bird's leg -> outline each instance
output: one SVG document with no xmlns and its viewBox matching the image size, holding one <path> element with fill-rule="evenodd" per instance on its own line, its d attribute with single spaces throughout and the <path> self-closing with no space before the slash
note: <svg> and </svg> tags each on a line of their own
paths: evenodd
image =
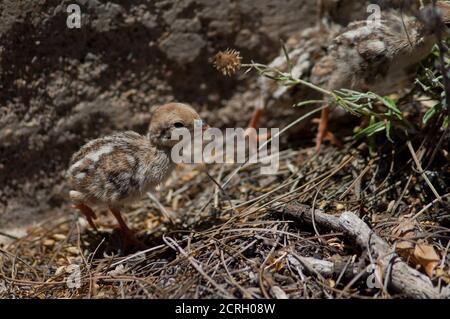
<svg viewBox="0 0 450 319">
<path fill-rule="evenodd" d="M 134 246 L 140 248 L 146 248 L 144 244 L 136 238 L 133 232 L 127 225 L 118 209 L 113 207 L 109 207 L 110 210 L 116 219 L 119 225 L 122 235 L 123 240 L 123 244 L 125 248 L 132 246 Z"/>
<path fill-rule="evenodd" d="M 259 107 L 255 109 L 253 113 L 250 121 L 245 132 L 245 136 L 250 136 L 255 134 L 255 130 L 258 126 L 258 122 L 259 122 L 264 112 L 263 108 L 259 108 Z"/>
<path fill-rule="evenodd" d="M 324 0 L 316 0 L 317 2 L 316 4 L 318 12 L 318 16 L 317 16 L 319 27 L 321 31 L 325 31 L 326 29 L 326 25 L 324 20 L 326 8 L 325 7 Z"/>
<path fill-rule="evenodd" d="M 264 113 L 264 109 L 261 107 L 259 107 L 255 109 L 252 115 L 252 117 L 249 123 L 248 127 L 255 128 L 257 128 L 259 122 L 261 118 Z"/>
<path fill-rule="evenodd" d="M 318 13 L 317 17 L 318 21 L 320 27 L 323 27 L 322 18 L 323 18 L 324 10 L 324 5 L 323 0 L 316 0 L 316 5 L 318 12 L 316 13 Z"/>
<path fill-rule="evenodd" d="M 329 114 L 330 110 L 329 106 L 327 106 L 321 111 L 321 115 L 320 119 L 314 119 L 313 122 L 318 122 L 318 131 L 316 139 L 316 151 L 319 152 L 321 147 L 322 143 L 325 139 L 330 141 L 333 145 L 340 147 L 342 146 L 342 143 L 328 130 Z"/>
<path fill-rule="evenodd" d="M 98 230 L 93 220 L 97 218 L 93 210 L 88 206 L 83 203 L 74 203 L 72 207 L 78 209 L 85 217 L 91 227 L 96 231 Z"/>
<path fill-rule="evenodd" d="M 258 135 L 257 133 L 258 123 L 264 113 L 265 98 L 261 98 L 260 105 L 255 109 L 253 113 L 250 121 L 244 133 L 244 136 L 249 138 L 256 137 L 256 141 L 265 141 L 269 139 L 270 138 L 270 134 Z"/>
</svg>

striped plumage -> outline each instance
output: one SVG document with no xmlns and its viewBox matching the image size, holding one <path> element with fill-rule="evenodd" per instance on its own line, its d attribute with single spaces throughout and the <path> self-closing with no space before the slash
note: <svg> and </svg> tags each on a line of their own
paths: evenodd
<svg viewBox="0 0 450 319">
<path fill-rule="evenodd" d="M 72 200 L 80 200 L 86 203 L 100 204 L 105 203 L 116 206 L 137 199 L 149 191 L 153 191 L 154 187 L 161 183 L 168 177 L 174 166 L 170 159 L 170 149 L 159 149 L 152 144 L 147 136 L 143 136 L 137 133 L 129 131 L 130 132 L 119 133 L 91 141 L 81 148 L 72 158 L 68 174 L 69 182 L 72 187 L 71 196 Z"/>
</svg>

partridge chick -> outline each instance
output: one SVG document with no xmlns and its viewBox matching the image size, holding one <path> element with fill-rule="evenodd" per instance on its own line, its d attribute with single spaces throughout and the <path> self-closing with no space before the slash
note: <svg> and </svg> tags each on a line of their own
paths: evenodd
<svg viewBox="0 0 450 319">
<path fill-rule="evenodd" d="M 321 53 L 315 61 L 314 65 L 309 67 L 308 71 L 303 78 L 321 87 L 330 91 L 342 89 L 349 89 L 359 91 L 372 91 L 378 94 L 383 95 L 394 92 L 408 81 L 414 73 L 414 67 L 430 53 L 437 40 L 433 29 L 424 21 L 413 16 L 407 16 L 396 10 L 381 11 L 382 16 L 380 21 L 369 23 L 365 20 L 351 23 L 335 37 L 330 28 L 328 41 L 324 33 Z M 325 137 L 338 145 L 337 141 L 328 129 L 329 106 L 322 110 L 316 142 L 316 147 L 318 151 Z M 279 100 L 278 96 L 263 94 L 263 101 L 254 113 L 250 126 L 255 127 L 264 107 L 272 100 Z M 450 21 L 450 2 L 438 1 L 437 8 L 443 22 L 448 25 Z M 301 51 L 302 47 L 306 53 L 310 48 L 301 46 L 295 48 L 292 52 Z M 421 14 L 425 13 L 430 7 L 428 6 L 421 10 Z M 300 67 L 300 63 L 295 63 L 293 69 Z M 267 93 L 267 89 L 263 86 L 262 91 Z M 326 106 L 330 103 L 327 99 Z"/>
<path fill-rule="evenodd" d="M 285 43 L 285 48 L 289 57 L 289 64 L 286 60 L 286 52 L 281 49 L 279 55 L 269 63 L 268 67 L 272 69 L 276 69 L 282 72 L 290 72 L 295 78 L 309 79 L 313 68 L 316 62 L 326 55 L 329 43 L 340 33 L 343 27 L 337 23 L 333 23 L 331 17 L 342 3 L 348 4 L 351 1 L 335 0 L 316 0 L 316 8 L 318 17 L 316 26 L 305 29 L 290 36 Z M 253 129 L 257 128 L 259 122 L 262 116 L 269 110 L 275 109 L 273 113 L 269 111 L 268 117 L 274 119 L 278 122 L 282 119 L 291 118 L 296 112 L 290 108 L 293 104 L 300 101 L 306 97 L 313 99 L 318 97 L 309 94 L 300 88 L 296 87 L 279 86 L 276 82 L 266 77 L 260 77 L 258 80 L 258 86 L 261 93 L 260 100 L 256 102 L 255 109 L 249 123 L 246 131 L 246 135 L 250 135 L 255 134 Z M 264 139 L 267 137 L 257 136 L 257 139 Z"/>
<path fill-rule="evenodd" d="M 194 128 L 194 122 L 201 119 L 197 112 L 188 105 L 177 103 L 170 103 L 159 107 L 155 110 L 150 122 L 148 134 L 144 136 L 131 131 L 119 133 L 90 141 L 73 155 L 67 175 L 71 187 L 70 196 L 75 208 L 85 215 L 88 222 L 96 230 L 96 226 L 93 220 L 97 218 L 90 205 L 99 205 L 108 207 L 117 220 L 123 235 L 125 244 L 134 244 L 138 243 L 133 234 L 121 216 L 120 210 L 123 205 L 137 200 L 147 192 L 152 192 L 156 186 L 167 179 L 175 166 L 171 158 L 171 148 L 178 142 L 170 139 L 174 130 L 185 128 L 192 132 Z"/>
<path fill-rule="evenodd" d="M 391 11 L 383 12 L 381 21 L 372 22 L 362 21 L 351 23 L 343 33 L 335 38 L 329 49 L 329 53 L 316 64 L 312 71 L 311 81 L 316 84 L 331 91 L 345 88 L 358 91 L 371 91 L 381 95 L 392 93 L 404 86 L 415 73 L 415 66 L 429 54 L 437 41 L 434 31 L 427 22 L 412 16 L 404 16 L 398 11 Z M 316 144 L 318 150 L 324 138 L 328 138 L 332 141 L 337 141 L 328 129 L 329 106 L 322 110 Z M 436 7 L 444 24 L 450 24 L 450 3 L 439 1 Z M 422 9 L 420 14 L 424 14 L 431 6 Z"/>
</svg>

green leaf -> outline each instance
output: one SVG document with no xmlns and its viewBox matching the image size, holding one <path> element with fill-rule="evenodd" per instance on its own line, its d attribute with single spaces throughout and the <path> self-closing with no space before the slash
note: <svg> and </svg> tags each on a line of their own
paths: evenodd
<svg viewBox="0 0 450 319">
<path fill-rule="evenodd" d="M 292 64 L 284 42 L 281 41 L 282 49 L 285 56 L 289 72 L 290 73 L 292 73 Z"/>
<path fill-rule="evenodd" d="M 376 122 L 370 125 L 362 130 L 354 137 L 359 138 L 360 138 L 364 136 L 368 136 L 368 137 L 372 136 L 377 133 L 382 131 L 386 130 L 386 123 L 381 121 L 380 122 Z"/>
<path fill-rule="evenodd" d="M 390 110 L 391 110 L 398 115 L 402 115 L 402 113 L 398 108 L 396 105 L 395 101 L 390 98 L 385 96 L 385 97 L 378 96 L 379 100 Z"/>
<path fill-rule="evenodd" d="M 293 107 L 301 107 L 306 105 L 315 104 L 320 104 L 325 102 L 322 100 L 306 100 L 308 101 L 304 101 L 294 104 Z"/>
<path fill-rule="evenodd" d="M 427 124 L 427 122 L 437 113 L 437 109 L 435 105 L 434 107 L 431 108 L 424 114 L 423 119 L 423 124 Z"/>
<path fill-rule="evenodd" d="M 393 139 L 391 137 L 391 129 L 392 123 L 390 121 L 386 121 L 386 136 L 388 140 L 392 143 L 394 143 Z"/>
</svg>

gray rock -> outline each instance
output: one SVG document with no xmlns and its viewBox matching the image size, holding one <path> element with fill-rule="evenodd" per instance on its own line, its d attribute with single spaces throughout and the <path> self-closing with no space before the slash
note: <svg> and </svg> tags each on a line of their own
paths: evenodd
<svg viewBox="0 0 450 319">
<path fill-rule="evenodd" d="M 167 56 L 171 60 L 176 62 L 181 65 L 189 63 L 194 61 L 199 55 L 202 49 L 206 46 L 206 42 L 200 35 L 192 33 L 172 33 L 165 39 L 160 43 L 160 48 Z"/>
</svg>

